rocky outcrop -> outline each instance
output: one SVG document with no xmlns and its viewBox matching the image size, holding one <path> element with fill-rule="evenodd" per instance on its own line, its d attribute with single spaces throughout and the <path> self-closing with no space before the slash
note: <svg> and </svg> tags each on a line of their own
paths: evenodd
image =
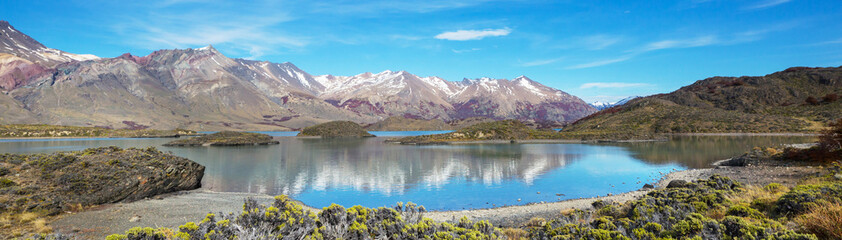
<svg viewBox="0 0 842 240">
<path fill-rule="evenodd" d="M 72 152 L 60 152 L 49 154 L 0 154 L 0 212 L 43 211 L 54 214 L 83 206 L 139 200 L 161 194 L 199 188 L 204 174 L 205 167 L 188 159 L 161 152 L 154 148 L 140 149 L 123 149 L 116 147 L 101 147 Z"/>
<path fill-rule="evenodd" d="M 177 140 L 164 144 L 164 146 L 231 146 L 254 145 L 262 145 L 279 144 L 279 141 L 273 139 L 273 137 L 265 134 L 244 132 L 224 131 L 216 133 L 192 138 Z"/>
<path fill-rule="evenodd" d="M 297 136 L 308 136 L 331 137 L 375 137 L 366 131 L 358 124 L 353 122 L 347 121 L 333 121 L 304 128 Z"/>
</svg>

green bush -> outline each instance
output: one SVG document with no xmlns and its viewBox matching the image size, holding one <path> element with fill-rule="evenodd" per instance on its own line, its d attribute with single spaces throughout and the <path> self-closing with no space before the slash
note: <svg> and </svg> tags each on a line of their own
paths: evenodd
<svg viewBox="0 0 842 240">
<path fill-rule="evenodd" d="M 812 185 L 799 185 L 789 191 L 780 198 L 777 203 L 777 212 L 783 215 L 800 214 L 807 211 L 819 201 L 842 201 L 842 182 L 831 182 Z"/>
<path fill-rule="evenodd" d="M 753 208 L 747 206 L 739 205 L 736 205 L 732 206 L 727 210 L 726 214 L 730 216 L 734 216 L 750 218 L 757 219 L 764 219 L 765 215 L 759 211 Z"/>
<path fill-rule="evenodd" d="M 15 186 L 18 184 L 7 178 L 1 178 L 0 176 L 0 188 L 5 188 Z"/>
</svg>

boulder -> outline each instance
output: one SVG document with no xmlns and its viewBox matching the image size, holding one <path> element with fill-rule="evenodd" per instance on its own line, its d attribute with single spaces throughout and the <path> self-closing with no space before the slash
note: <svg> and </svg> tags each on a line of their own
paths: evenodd
<svg viewBox="0 0 842 240">
<path fill-rule="evenodd" d="M 679 188 L 684 187 L 687 185 L 687 181 L 683 180 L 673 180 L 668 183 L 667 188 Z"/>
</svg>

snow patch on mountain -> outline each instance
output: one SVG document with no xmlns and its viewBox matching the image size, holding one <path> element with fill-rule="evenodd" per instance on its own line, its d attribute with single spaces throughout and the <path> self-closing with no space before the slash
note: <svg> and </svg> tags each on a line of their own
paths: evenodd
<svg viewBox="0 0 842 240">
<path fill-rule="evenodd" d="M 588 104 L 595 108 L 599 110 L 601 110 L 609 108 L 616 106 L 622 105 L 633 99 L 640 97 L 641 96 L 630 96 L 617 101 L 611 102 L 595 101 Z"/>
</svg>

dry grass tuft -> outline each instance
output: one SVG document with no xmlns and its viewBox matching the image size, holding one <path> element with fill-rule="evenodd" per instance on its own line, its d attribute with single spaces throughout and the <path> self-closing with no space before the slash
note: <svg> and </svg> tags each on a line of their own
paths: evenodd
<svg viewBox="0 0 842 240">
<path fill-rule="evenodd" d="M 744 203 L 750 205 L 758 200 L 775 200 L 779 198 L 784 194 L 789 191 L 789 188 L 785 186 L 775 183 L 773 183 L 763 187 L 754 186 L 750 186 L 746 187 L 744 191 L 727 196 L 727 199 L 733 203 Z"/>
<path fill-rule="evenodd" d="M 547 221 L 543 218 L 538 217 L 530 219 L 528 222 L 525 223 L 525 227 L 532 228 L 542 227 Z"/>
<path fill-rule="evenodd" d="M 53 229 L 49 226 L 49 222 L 53 221 L 55 217 L 49 217 L 42 213 L 36 212 L 25 212 L 21 213 L 5 213 L 0 216 L 0 239 L 8 239 L 20 237 L 30 234 L 36 233 L 41 234 L 52 233 Z"/>
<path fill-rule="evenodd" d="M 842 203 L 836 202 L 820 202 L 808 212 L 802 216 L 795 219 L 795 220 L 806 232 L 813 233 L 821 239 L 842 239 Z"/>
<path fill-rule="evenodd" d="M 719 207 L 715 208 L 711 208 L 706 211 L 704 215 L 708 217 L 719 221 L 720 220 L 724 219 L 725 216 L 727 211 L 727 208 L 723 207 Z"/>
<path fill-rule="evenodd" d="M 28 223 L 38 218 L 39 217 L 38 214 L 31 212 L 27 212 L 19 214 L 18 214 L 17 218 L 19 222 L 24 223 Z"/>
<path fill-rule="evenodd" d="M 576 210 L 572 208 L 568 208 L 570 209 L 564 209 L 560 211 L 560 214 L 564 216 L 569 216 L 576 212 Z"/>
<path fill-rule="evenodd" d="M 50 233 L 52 232 L 52 228 L 47 225 L 47 221 L 44 219 L 36 219 L 32 221 L 32 228 L 35 233 Z"/>
<path fill-rule="evenodd" d="M 508 240 L 509 239 L 518 240 L 523 239 L 527 239 L 529 233 L 522 229 L 512 228 L 505 228 L 501 230 Z"/>
</svg>

